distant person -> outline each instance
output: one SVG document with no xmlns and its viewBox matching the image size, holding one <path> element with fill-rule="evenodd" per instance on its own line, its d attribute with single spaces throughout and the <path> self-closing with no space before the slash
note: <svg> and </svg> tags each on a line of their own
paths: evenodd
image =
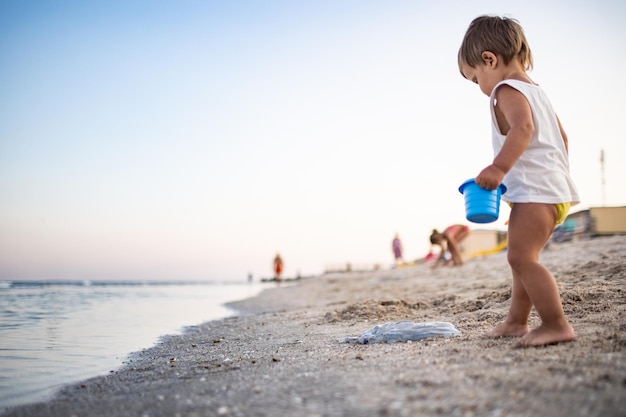
<svg viewBox="0 0 626 417">
<path fill-rule="evenodd" d="M 528 347 L 572 341 L 576 336 L 564 313 L 556 280 L 549 270 L 539 263 L 539 254 L 557 225 L 564 221 L 571 205 L 579 203 L 578 193 L 569 173 L 568 138 L 545 92 L 526 74 L 533 64 L 531 51 L 522 27 L 516 20 L 507 17 L 481 16 L 471 21 L 458 52 L 458 67 L 463 77 L 478 85 L 481 91 L 490 98 L 489 110 L 491 117 L 493 151 L 495 156 L 492 163 L 482 170 L 475 179 L 476 184 L 491 191 L 503 183 L 509 188 L 502 198 L 511 205 L 508 229 L 508 246 L 507 257 L 513 276 L 511 303 L 506 319 L 487 335 L 493 337 L 521 337 L 517 346 Z M 528 319 L 534 305 L 542 324 L 529 332 Z"/>
<path fill-rule="evenodd" d="M 282 278 L 283 266 L 283 261 L 280 255 L 277 253 L 274 259 L 273 264 L 276 282 L 281 282 Z"/>
<path fill-rule="evenodd" d="M 443 232 L 439 232 L 437 229 L 433 229 L 430 239 L 431 244 L 440 246 L 441 250 L 440 250 L 439 256 L 431 268 L 436 268 L 441 265 L 446 264 L 451 260 L 454 266 L 459 266 L 463 264 L 463 260 L 460 253 L 458 244 L 465 239 L 470 233 L 468 225 L 456 224 L 446 228 Z M 452 259 L 448 258 L 449 255 Z"/>
<path fill-rule="evenodd" d="M 404 262 L 402 254 L 403 250 L 401 241 L 398 234 L 397 233 L 392 241 L 392 249 L 394 256 L 395 264 L 396 266 Z"/>
</svg>

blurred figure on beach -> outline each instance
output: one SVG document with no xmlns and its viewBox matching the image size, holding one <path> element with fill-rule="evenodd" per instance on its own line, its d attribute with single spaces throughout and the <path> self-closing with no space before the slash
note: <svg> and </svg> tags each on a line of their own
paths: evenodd
<svg viewBox="0 0 626 417">
<path fill-rule="evenodd" d="M 274 271 L 275 275 L 275 279 L 277 283 L 280 283 L 282 279 L 283 263 L 283 261 L 279 253 L 277 253 L 274 259 L 273 264 Z"/>
<path fill-rule="evenodd" d="M 564 313 L 556 280 L 549 270 L 539 263 L 539 254 L 557 225 L 563 222 L 571 206 L 579 202 L 578 193 L 569 173 L 568 138 L 545 92 L 526 74 L 533 66 L 532 54 L 522 27 L 516 19 L 496 16 L 481 16 L 471 21 L 458 52 L 458 66 L 462 76 L 478 85 L 481 91 L 490 98 L 489 111 L 491 115 L 493 162 L 482 170 L 475 179 L 476 184 L 491 191 L 503 183 L 509 188 L 502 198 L 511 205 L 508 229 L 508 260 L 513 276 L 511 303 L 506 319 L 487 335 L 493 337 L 520 337 L 518 347 L 539 346 L 574 340 L 576 336 Z M 533 305 L 541 319 L 540 326 L 529 332 L 528 320 Z"/>
<path fill-rule="evenodd" d="M 460 253 L 459 247 L 459 243 L 465 239 L 470 233 L 468 225 L 456 224 L 448 227 L 442 232 L 440 232 L 436 229 L 433 230 L 430 238 L 430 244 L 440 246 L 440 252 L 438 258 L 432 266 L 433 269 L 441 265 L 446 265 L 451 259 L 453 266 L 459 266 L 463 264 L 463 260 Z"/>
<path fill-rule="evenodd" d="M 405 263 L 404 262 L 402 254 L 403 250 L 401 241 L 398 234 L 396 233 L 394 238 L 392 241 L 392 250 L 394 255 L 395 265 L 397 266 L 403 263 Z"/>
</svg>

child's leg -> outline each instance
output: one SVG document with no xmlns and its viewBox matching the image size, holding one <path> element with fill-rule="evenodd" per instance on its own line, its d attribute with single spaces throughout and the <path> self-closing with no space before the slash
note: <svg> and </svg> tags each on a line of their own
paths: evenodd
<svg viewBox="0 0 626 417">
<path fill-rule="evenodd" d="M 539 254 L 552 233 L 556 216 L 556 208 L 552 204 L 516 203 L 512 208 L 509 226 L 509 237 L 508 260 L 514 274 L 514 285 L 517 278 L 530 301 L 537 311 L 542 321 L 540 326 L 522 337 L 519 343 L 522 346 L 537 346 L 573 340 L 575 335 L 564 314 L 556 281 L 550 272 L 539 263 Z M 513 318 L 523 316 L 527 307 L 524 297 L 518 293 L 519 298 L 512 299 L 511 310 L 509 316 Z"/>
<path fill-rule="evenodd" d="M 528 319 L 532 306 L 531 300 L 528 296 L 518 275 L 513 270 L 513 280 L 511 298 L 511 305 L 506 319 L 486 335 L 489 337 L 518 337 L 523 336 L 529 332 Z"/>
<path fill-rule="evenodd" d="M 519 337 L 523 336 L 529 332 L 528 319 L 532 307 L 532 303 L 525 289 L 520 276 L 516 269 L 512 268 L 513 283 L 512 281 L 511 304 L 505 321 L 496 326 L 491 332 L 486 335 L 489 337 Z M 508 234 L 507 253 L 509 257 L 514 256 L 522 249 L 518 247 L 524 244 L 524 239 L 518 239 L 518 229 L 524 225 L 520 218 L 512 212 L 509 221 Z M 513 207 L 519 206 L 516 203 Z"/>
</svg>

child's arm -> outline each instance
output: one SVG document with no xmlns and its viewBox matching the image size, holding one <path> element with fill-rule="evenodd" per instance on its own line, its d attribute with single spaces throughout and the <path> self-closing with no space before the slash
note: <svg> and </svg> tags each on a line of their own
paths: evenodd
<svg viewBox="0 0 626 417">
<path fill-rule="evenodd" d="M 486 189 L 496 189 L 501 182 L 504 176 L 512 167 L 526 149 L 531 140 L 534 130 L 534 125 L 532 117 L 532 111 L 526 98 L 517 90 L 507 85 L 501 85 L 496 92 L 496 116 L 500 130 L 506 137 L 502 148 L 491 165 L 482 170 L 475 180 L 477 184 Z"/>
</svg>

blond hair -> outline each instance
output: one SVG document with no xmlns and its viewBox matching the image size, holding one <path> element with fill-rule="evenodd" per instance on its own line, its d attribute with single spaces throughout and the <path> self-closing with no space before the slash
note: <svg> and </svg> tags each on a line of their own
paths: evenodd
<svg viewBox="0 0 626 417">
<path fill-rule="evenodd" d="M 506 65 L 516 59 L 526 71 L 532 69 L 533 63 L 531 51 L 522 27 L 517 20 L 511 18 L 485 15 L 474 19 L 469 26 L 464 37 L 458 53 L 458 61 L 459 69 L 463 75 L 462 66 L 467 65 L 474 68 L 483 63 L 482 52 L 489 51 L 501 57 Z"/>
</svg>

